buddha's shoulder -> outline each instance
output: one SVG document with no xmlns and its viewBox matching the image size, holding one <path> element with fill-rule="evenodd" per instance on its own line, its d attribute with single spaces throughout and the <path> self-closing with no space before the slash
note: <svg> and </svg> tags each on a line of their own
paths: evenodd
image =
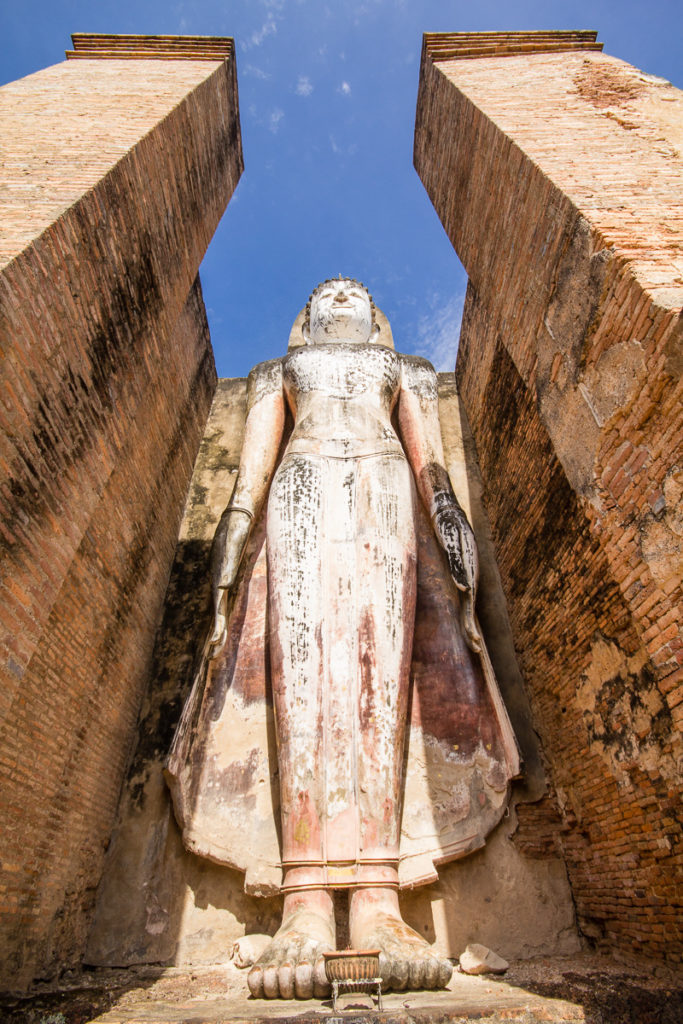
<svg viewBox="0 0 683 1024">
<path fill-rule="evenodd" d="M 424 357 L 408 354 L 400 354 L 403 379 L 405 385 L 414 390 L 431 394 L 437 392 L 437 378 L 433 365 Z"/>
<path fill-rule="evenodd" d="M 399 353 L 399 357 L 403 366 L 408 370 L 416 373 L 435 374 L 434 367 L 430 361 L 423 357 L 411 354 L 403 353 Z"/>
<path fill-rule="evenodd" d="M 282 389 L 282 368 L 283 358 L 279 357 L 256 364 L 249 373 L 247 383 L 248 406 L 250 407 L 267 394 Z"/>
</svg>

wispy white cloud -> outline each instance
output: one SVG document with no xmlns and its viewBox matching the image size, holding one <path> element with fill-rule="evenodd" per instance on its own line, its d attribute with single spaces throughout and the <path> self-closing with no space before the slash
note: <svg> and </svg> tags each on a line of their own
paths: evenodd
<svg viewBox="0 0 683 1024">
<path fill-rule="evenodd" d="M 279 129 L 280 122 L 284 116 L 284 111 L 279 108 L 274 108 L 270 113 L 268 117 L 268 129 L 275 135 Z"/>
<path fill-rule="evenodd" d="M 185 3 L 181 2 L 174 5 L 173 12 L 178 19 L 177 30 L 179 34 L 185 34 L 188 28 L 188 20 L 186 16 L 187 12 Z"/>
<path fill-rule="evenodd" d="M 428 359 L 434 366 L 437 371 L 452 371 L 455 365 L 464 303 L 465 293 L 461 292 L 442 304 L 436 295 L 430 304 L 433 308 L 431 312 L 422 316 L 419 321 L 417 331 L 418 335 L 415 348 L 416 353 Z"/>
<path fill-rule="evenodd" d="M 246 64 L 241 72 L 243 74 L 263 80 L 267 80 L 271 78 L 271 74 L 263 69 L 251 64 Z"/>
<path fill-rule="evenodd" d="M 285 118 L 285 113 L 280 107 L 274 107 L 269 110 L 265 110 L 252 102 L 247 108 L 248 113 L 253 123 L 261 128 L 266 129 L 273 134 L 277 134 L 279 130 L 281 121 Z"/>
<path fill-rule="evenodd" d="M 358 152 L 358 144 L 355 142 L 350 143 L 348 146 L 340 144 L 337 139 L 333 134 L 329 134 L 329 139 L 330 147 L 333 153 L 338 156 L 348 157 L 352 157 Z"/>
<path fill-rule="evenodd" d="M 338 91 L 342 94 L 347 96 L 351 94 L 351 87 L 348 81 L 343 80 L 339 87 Z"/>
<path fill-rule="evenodd" d="M 252 47 L 257 47 L 261 45 L 266 37 L 277 33 L 277 24 L 274 15 L 269 12 L 265 21 L 259 29 L 253 31 L 247 41 L 243 42 L 243 49 L 248 49 Z"/>
<path fill-rule="evenodd" d="M 297 85 L 295 90 L 296 94 L 305 97 L 310 95 L 313 90 L 313 86 L 308 76 L 300 75 L 298 79 Z"/>
</svg>

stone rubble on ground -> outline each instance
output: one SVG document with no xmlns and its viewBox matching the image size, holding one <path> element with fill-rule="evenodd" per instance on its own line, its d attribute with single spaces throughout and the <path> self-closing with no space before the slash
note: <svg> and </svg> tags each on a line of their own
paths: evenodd
<svg viewBox="0 0 683 1024">
<path fill-rule="evenodd" d="M 475 943 L 468 945 L 459 958 L 461 972 L 471 975 L 475 975 L 487 973 L 502 974 L 509 968 L 508 962 L 484 945 Z"/>
</svg>

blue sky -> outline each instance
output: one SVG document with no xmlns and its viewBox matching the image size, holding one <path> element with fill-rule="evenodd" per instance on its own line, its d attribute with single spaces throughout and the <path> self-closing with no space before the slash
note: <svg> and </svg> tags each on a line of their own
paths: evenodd
<svg viewBox="0 0 683 1024">
<path fill-rule="evenodd" d="M 439 369 L 453 369 L 466 278 L 412 165 L 412 145 L 422 32 L 427 31 L 466 31 L 512 29 L 597 29 L 607 51 L 682 87 L 683 5 L 679 0 L 608 0 L 585 2 L 543 0 L 468 0 L 368 0 L 328 3 L 317 0 L 196 0 L 192 3 L 154 0 L 4 0 L 0 8 L 0 81 L 6 82 L 62 60 L 72 31 L 129 33 L 229 35 L 235 37 L 245 171 L 202 264 L 201 273 L 219 376 L 242 376 L 259 360 L 282 354 L 294 318 L 319 280 L 341 273 L 364 281 L 391 322 L 398 349 L 428 355 Z"/>
</svg>

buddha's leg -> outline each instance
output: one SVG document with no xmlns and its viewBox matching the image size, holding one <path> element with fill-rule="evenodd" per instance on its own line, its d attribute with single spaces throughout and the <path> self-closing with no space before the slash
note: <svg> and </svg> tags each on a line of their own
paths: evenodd
<svg viewBox="0 0 683 1024">
<path fill-rule="evenodd" d="M 399 456 L 383 456 L 360 460 L 356 490 L 357 630 L 358 642 L 355 714 L 359 816 L 359 883 L 397 885 L 404 753 L 416 594 L 415 497 L 411 471 L 405 459 Z"/>
<path fill-rule="evenodd" d="M 323 555 L 322 497 L 325 484 L 325 466 L 320 460 L 293 455 L 284 459 L 274 479 L 269 499 L 267 526 L 271 673 L 276 722 L 281 803 L 285 898 L 282 925 L 248 977 L 250 992 L 257 997 L 309 998 L 326 990 L 322 952 L 335 947 L 334 913 L 331 893 L 324 889 L 322 875 L 325 801 L 321 746 L 323 723 L 323 653 L 321 646 L 323 603 L 321 566 Z"/>
<path fill-rule="evenodd" d="M 449 962 L 435 957 L 426 941 L 402 921 L 399 908 L 397 871 L 403 781 L 402 776 L 416 592 L 416 545 L 413 483 L 407 464 L 398 457 L 367 460 L 358 476 L 357 498 L 359 593 L 359 688 L 358 721 L 359 732 L 358 781 L 360 821 L 359 885 L 350 899 L 351 944 L 356 948 L 381 948 L 381 975 L 387 988 L 439 988 L 448 982 L 452 969 Z M 390 884 L 383 884 L 393 869 Z"/>
</svg>

